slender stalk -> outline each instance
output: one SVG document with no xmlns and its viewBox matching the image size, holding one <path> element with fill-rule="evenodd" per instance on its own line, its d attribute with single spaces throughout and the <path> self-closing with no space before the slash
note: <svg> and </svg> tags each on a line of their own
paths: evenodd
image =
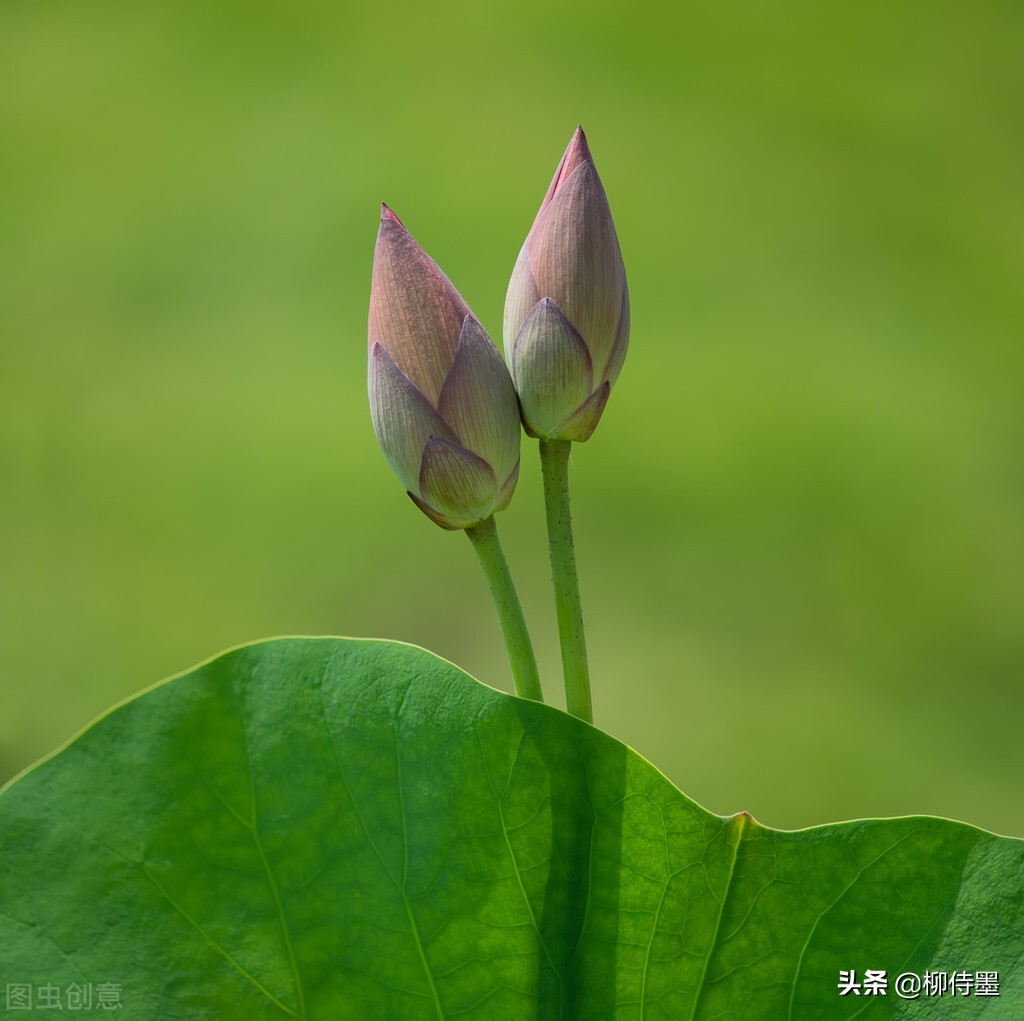
<svg viewBox="0 0 1024 1021">
<path fill-rule="evenodd" d="M 517 694 L 521 697 L 543 702 L 543 696 L 534 652 L 521 607 L 498 536 L 494 517 L 492 516 L 466 530 L 486 576 L 505 642 Z"/>
<path fill-rule="evenodd" d="M 565 440 L 540 440 L 540 449 L 550 557 L 567 705 L 570 713 L 589 722 L 593 720 L 592 703 L 586 647 L 573 540 L 568 479 L 568 463 L 572 442 Z"/>
</svg>

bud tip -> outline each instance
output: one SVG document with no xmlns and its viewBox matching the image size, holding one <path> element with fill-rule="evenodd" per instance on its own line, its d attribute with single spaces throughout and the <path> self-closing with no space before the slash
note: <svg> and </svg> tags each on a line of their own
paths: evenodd
<svg viewBox="0 0 1024 1021">
<path fill-rule="evenodd" d="M 543 202 L 542 207 L 547 205 L 563 182 L 567 180 L 582 163 L 590 162 L 593 166 L 593 158 L 582 125 L 578 125 L 567 147 Z"/>
<path fill-rule="evenodd" d="M 393 211 L 383 201 L 381 204 L 381 222 L 393 221 L 399 224 L 399 226 L 403 226 L 401 221 Z"/>
</svg>

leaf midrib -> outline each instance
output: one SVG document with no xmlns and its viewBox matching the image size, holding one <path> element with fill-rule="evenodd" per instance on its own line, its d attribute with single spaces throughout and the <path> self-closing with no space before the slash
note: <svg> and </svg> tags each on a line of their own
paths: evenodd
<svg viewBox="0 0 1024 1021">
<path fill-rule="evenodd" d="M 739 849 L 750 817 L 744 813 L 726 820 L 726 830 L 728 834 L 732 828 L 736 830 L 735 840 L 732 844 L 732 855 L 724 889 L 722 894 L 711 940 L 705 956 L 691 1010 L 689 1021 L 695 1021 L 698 1008 L 705 985 L 706 976 L 711 959 L 719 943 L 718 939 L 727 902 L 732 891 Z M 643 1016 L 644 1008 L 642 1003 L 641 1008 L 641 1016 Z"/>
</svg>

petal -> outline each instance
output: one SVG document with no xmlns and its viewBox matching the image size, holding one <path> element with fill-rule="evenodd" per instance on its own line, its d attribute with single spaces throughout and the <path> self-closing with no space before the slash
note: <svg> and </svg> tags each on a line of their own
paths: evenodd
<svg viewBox="0 0 1024 1021">
<path fill-rule="evenodd" d="M 500 478 L 504 478 L 519 458 L 521 434 L 518 402 L 508 369 L 493 343 L 477 320 L 470 315 L 464 323 L 458 349 L 440 395 L 438 409 L 462 445 L 483 458 Z"/>
<path fill-rule="evenodd" d="M 606 365 L 602 373 L 597 374 L 596 378 L 614 385 L 620 373 L 627 353 L 630 324 L 630 310 L 628 290 L 623 280 L 622 304 L 620 310 L 619 324 L 615 340 Z"/>
<path fill-rule="evenodd" d="M 519 397 L 523 418 L 531 431 L 543 436 L 550 436 L 550 430 L 590 396 L 593 384 L 593 373 L 591 359 L 587 346 L 556 303 L 551 298 L 544 298 L 536 304 L 527 317 L 513 345 L 511 359 L 513 380 Z"/>
<path fill-rule="evenodd" d="M 542 296 L 539 291 L 530 266 L 526 245 L 524 244 L 513 270 L 506 296 L 503 320 L 503 340 L 505 356 L 509 357 L 514 340 L 529 312 Z"/>
<path fill-rule="evenodd" d="M 444 274 L 412 237 L 398 218 L 384 206 L 375 250 L 368 327 L 368 346 L 381 343 L 399 368 L 431 403 L 435 403 L 456 350 L 462 325 L 470 309 Z"/>
<path fill-rule="evenodd" d="M 431 519 L 434 523 L 447 530 L 456 530 L 468 528 L 477 523 L 477 520 L 457 520 L 446 516 L 433 509 L 411 491 L 406 492 L 421 511 Z"/>
<path fill-rule="evenodd" d="M 589 399 L 552 430 L 551 439 L 569 440 L 583 443 L 592 435 L 603 413 L 610 391 L 610 384 L 606 382 L 591 395 Z"/>
<path fill-rule="evenodd" d="M 378 441 L 390 465 L 408 490 L 417 487 L 423 450 L 430 435 L 454 439 L 452 432 L 435 410 L 398 367 L 379 342 L 372 348 L 369 360 L 368 381 L 371 415 Z"/>
<path fill-rule="evenodd" d="M 527 255 L 540 295 L 554 298 L 586 342 L 596 366 L 607 363 L 616 338 L 619 324 L 625 276 L 619 245 L 604 189 L 592 162 L 579 164 L 565 183 L 561 185 L 539 217 L 527 240 Z"/>
<path fill-rule="evenodd" d="M 422 500 L 436 512 L 454 521 L 466 520 L 472 523 L 491 515 L 497 497 L 498 485 L 493 469 L 482 458 L 458 444 L 432 435 L 428 440 L 424 449 L 420 468 L 418 490 Z"/>
<path fill-rule="evenodd" d="M 501 487 L 494 510 L 495 513 L 506 509 L 512 498 L 518 478 L 520 465 L 518 458 L 512 471 Z"/>
<path fill-rule="evenodd" d="M 564 154 L 543 201 L 542 207 L 547 204 L 558 189 L 571 175 L 580 164 L 587 161 L 593 162 L 587 141 L 581 125 L 576 130 Z"/>
</svg>

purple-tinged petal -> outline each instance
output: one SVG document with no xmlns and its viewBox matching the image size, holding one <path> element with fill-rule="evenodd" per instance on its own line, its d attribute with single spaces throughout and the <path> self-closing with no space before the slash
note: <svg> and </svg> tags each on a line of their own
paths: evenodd
<svg viewBox="0 0 1024 1021">
<path fill-rule="evenodd" d="M 508 369 L 493 343 L 477 320 L 470 315 L 465 321 L 455 357 L 440 394 L 438 410 L 463 446 L 479 455 L 492 467 L 497 477 L 504 478 L 518 460 L 521 436 L 518 404 Z"/>
<path fill-rule="evenodd" d="M 630 309 L 628 289 L 623 280 L 622 302 L 617 333 L 607 363 L 602 372 L 594 374 L 596 379 L 614 384 L 620 373 L 627 353 L 630 325 Z"/>
<path fill-rule="evenodd" d="M 512 376 L 519 398 L 523 419 L 531 434 L 551 439 L 551 430 L 590 396 L 593 385 L 593 369 L 587 346 L 557 304 L 551 298 L 544 298 L 531 309 L 513 344 L 511 358 Z"/>
<path fill-rule="evenodd" d="M 424 449 L 419 474 L 419 495 L 426 504 L 440 514 L 454 521 L 466 520 L 473 523 L 489 516 L 493 511 L 498 491 L 497 479 L 490 465 L 476 454 L 455 443 L 439 437 L 430 437 Z"/>
<path fill-rule="evenodd" d="M 625 276 L 619 245 L 604 189 L 592 162 L 579 164 L 565 183 L 560 185 L 547 206 L 542 210 L 526 242 L 527 255 L 536 285 L 542 296 L 554 298 L 586 342 L 596 366 L 607 363 L 618 332 Z"/>
<path fill-rule="evenodd" d="M 584 131 L 580 124 L 574 133 L 558 167 L 542 203 L 542 207 L 547 204 L 558 189 L 571 175 L 580 164 L 588 161 L 593 162 Z"/>
<path fill-rule="evenodd" d="M 368 347 L 380 342 L 403 372 L 432 404 L 436 402 L 457 346 L 462 325 L 469 308 L 445 275 L 412 237 L 395 214 L 384 205 L 375 250 L 368 327 Z"/>
<path fill-rule="evenodd" d="M 594 392 L 588 400 L 552 430 L 551 438 L 583 442 L 591 437 L 603 413 L 610 391 L 610 384 L 606 382 Z"/>
<path fill-rule="evenodd" d="M 436 411 L 394 362 L 380 343 L 373 345 L 369 360 L 368 383 L 371 414 L 375 432 L 384 455 L 406 489 L 417 488 L 423 451 L 430 435 L 454 439 L 452 432 Z"/>
<path fill-rule="evenodd" d="M 542 297 L 530 266 L 526 245 L 524 244 L 513 270 L 506 296 L 503 319 L 503 341 L 505 356 L 509 359 L 514 340 L 529 312 Z"/>
</svg>

